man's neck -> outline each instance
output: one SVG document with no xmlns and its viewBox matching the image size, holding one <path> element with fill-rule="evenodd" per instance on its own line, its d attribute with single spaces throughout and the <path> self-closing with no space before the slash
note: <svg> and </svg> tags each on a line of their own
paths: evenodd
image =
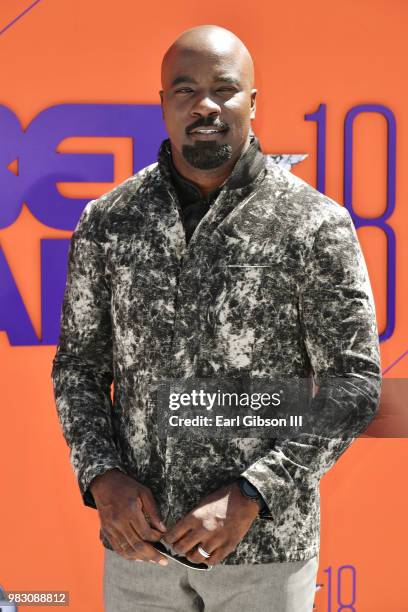
<svg viewBox="0 0 408 612">
<path fill-rule="evenodd" d="M 182 177 L 196 185 L 202 194 L 206 196 L 214 190 L 221 186 L 229 177 L 238 159 L 247 149 L 250 143 L 249 135 L 244 146 L 234 158 L 232 158 L 220 167 L 209 170 L 203 170 L 195 168 L 188 164 L 181 154 L 172 147 L 172 157 L 173 163 L 176 169 Z"/>
</svg>

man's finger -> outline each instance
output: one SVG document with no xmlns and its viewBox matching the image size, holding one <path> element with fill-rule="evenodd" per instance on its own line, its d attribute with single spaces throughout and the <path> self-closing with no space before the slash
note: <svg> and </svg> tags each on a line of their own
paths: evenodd
<svg viewBox="0 0 408 612">
<path fill-rule="evenodd" d="M 189 560 L 195 563 L 205 563 L 209 565 L 213 565 L 213 555 L 215 555 L 215 552 L 222 548 L 222 544 L 214 539 L 207 542 L 202 540 L 186 555 Z M 201 554 L 198 549 L 198 545 L 206 552 L 210 554 L 210 557 L 207 557 Z"/>
<path fill-rule="evenodd" d="M 147 522 L 153 527 L 163 533 L 167 530 L 158 513 L 155 501 L 150 489 L 146 489 L 141 492 L 140 496 L 142 501 L 143 506 L 143 510 L 147 519 Z"/>
<path fill-rule="evenodd" d="M 196 547 L 202 541 L 205 536 L 208 536 L 208 534 L 205 530 L 201 529 L 196 529 L 189 531 L 179 539 L 175 541 L 172 545 L 174 551 L 179 554 L 184 554 L 184 555 Z"/>
<path fill-rule="evenodd" d="M 108 538 L 116 553 L 129 560 L 152 562 L 157 563 L 164 566 L 168 564 L 167 558 L 162 555 L 148 543 L 138 539 L 131 544 L 125 536 L 117 531 L 114 535 L 111 531 Z"/>
<path fill-rule="evenodd" d="M 104 532 L 110 543 L 115 552 L 126 559 L 131 560 L 142 561 L 142 559 L 136 558 L 137 553 L 133 550 L 124 546 L 124 541 L 118 532 L 116 535 L 111 531 L 106 530 L 105 528 Z"/>
<path fill-rule="evenodd" d="M 158 541 L 163 536 L 163 532 L 158 530 L 151 527 L 144 512 L 142 507 L 138 506 L 133 510 L 133 515 L 130 520 L 130 524 L 140 538 L 145 541 Z"/>
<path fill-rule="evenodd" d="M 136 532 L 129 522 L 128 525 L 121 528 L 121 537 L 122 547 L 126 548 L 127 546 L 136 552 L 140 552 L 144 546 L 144 542 Z"/>
<path fill-rule="evenodd" d="M 215 565 L 219 563 L 232 552 L 236 548 L 226 545 L 224 545 L 219 547 L 212 551 L 211 556 L 204 561 L 210 565 Z M 207 549 L 205 545 L 205 551 Z M 203 559 L 201 556 L 201 562 Z"/>
<path fill-rule="evenodd" d="M 191 515 L 187 515 L 182 518 L 170 528 L 167 531 L 164 535 L 163 538 L 167 543 L 172 544 L 184 536 L 190 529 L 194 529 L 196 521 L 193 521 Z"/>
<path fill-rule="evenodd" d="M 133 559 L 137 558 L 141 560 L 143 559 L 144 543 L 129 524 L 128 528 L 120 526 L 120 527 L 109 526 L 109 539 L 114 546 L 113 540 L 115 544 L 115 551 L 129 559 Z"/>
<path fill-rule="evenodd" d="M 164 566 L 168 565 L 168 559 L 153 547 L 150 543 L 146 542 L 145 543 L 145 554 L 146 560 L 153 561 L 159 564 Z"/>
</svg>

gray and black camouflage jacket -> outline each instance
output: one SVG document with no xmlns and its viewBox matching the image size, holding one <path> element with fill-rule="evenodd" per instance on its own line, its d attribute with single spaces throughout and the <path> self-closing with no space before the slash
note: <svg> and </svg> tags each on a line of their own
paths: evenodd
<svg viewBox="0 0 408 612">
<path fill-rule="evenodd" d="M 72 236 L 59 342 L 51 373 L 58 414 L 85 506 L 97 508 L 88 486 L 94 477 L 115 466 L 151 488 L 165 523 L 169 526 L 190 510 L 207 494 L 243 475 L 256 486 L 267 503 L 268 513 L 256 519 L 238 546 L 222 563 L 235 564 L 306 560 L 318 554 L 320 534 L 319 481 L 375 415 L 378 408 L 381 382 L 378 336 L 374 303 L 367 271 L 352 220 L 347 210 L 268 158 L 264 170 L 245 187 L 236 187 L 227 181 L 186 245 L 179 204 L 168 169 L 169 141 L 162 142 L 157 163 L 148 166 L 106 194 L 87 204 Z M 201 442 L 159 437 L 157 409 L 151 390 L 161 379 L 199 377 L 238 376 L 242 373 L 257 378 L 313 378 L 319 390 L 310 403 L 311 411 L 333 416 L 333 435 L 304 434 L 291 438 L 212 438 Z M 105 547 L 113 549 L 101 530 L 100 539 Z"/>
</svg>

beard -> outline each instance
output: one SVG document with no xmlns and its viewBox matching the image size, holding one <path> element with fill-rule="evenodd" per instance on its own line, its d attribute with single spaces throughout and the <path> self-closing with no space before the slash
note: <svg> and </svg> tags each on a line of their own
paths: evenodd
<svg viewBox="0 0 408 612">
<path fill-rule="evenodd" d="M 182 154 L 185 160 L 192 166 L 199 169 L 207 170 L 219 167 L 232 157 L 232 147 L 228 144 L 221 144 L 215 141 L 199 141 L 192 145 L 182 145 Z"/>
</svg>

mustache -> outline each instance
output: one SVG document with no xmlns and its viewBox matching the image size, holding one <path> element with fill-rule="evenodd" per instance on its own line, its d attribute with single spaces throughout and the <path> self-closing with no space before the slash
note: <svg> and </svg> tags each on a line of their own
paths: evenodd
<svg viewBox="0 0 408 612">
<path fill-rule="evenodd" d="M 193 130 L 202 127 L 210 127 L 216 129 L 229 129 L 229 125 L 221 121 L 215 121 L 212 119 L 207 119 L 203 118 L 198 120 L 193 124 L 189 125 L 185 130 L 187 134 L 188 133 Z"/>
</svg>

